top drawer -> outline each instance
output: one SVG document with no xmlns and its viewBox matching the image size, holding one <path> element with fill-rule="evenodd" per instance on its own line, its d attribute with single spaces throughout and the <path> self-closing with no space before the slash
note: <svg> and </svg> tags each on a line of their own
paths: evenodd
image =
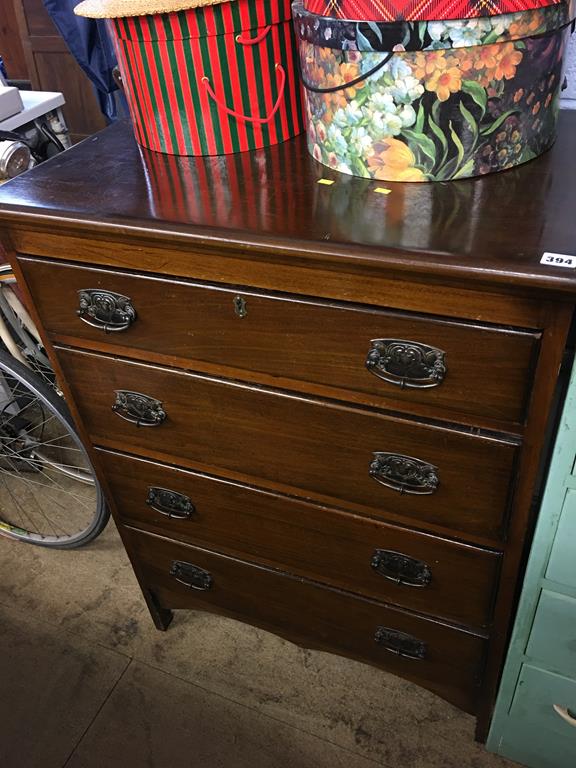
<svg viewBox="0 0 576 768">
<path fill-rule="evenodd" d="M 52 336 L 66 336 L 254 372 L 275 377 L 275 385 L 290 387 L 291 383 L 303 382 L 343 391 L 343 396 L 360 392 L 370 404 L 406 407 L 410 404 L 435 407 L 453 417 L 458 413 L 491 420 L 522 424 L 530 389 L 531 371 L 539 334 L 458 323 L 352 305 L 171 280 L 21 257 L 20 262 L 45 329 Z M 114 296 L 106 296 L 107 291 L 129 299 L 128 312 L 118 312 Z M 84 310 L 78 316 L 81 294 Z"/>
</svg>

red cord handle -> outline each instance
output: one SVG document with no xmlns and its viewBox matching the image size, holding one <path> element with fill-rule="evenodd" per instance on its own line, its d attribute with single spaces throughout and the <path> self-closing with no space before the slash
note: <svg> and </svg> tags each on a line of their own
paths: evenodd
<svg viewBox="0 0 576 768">
<path fill-rule="evenodd" d="M 219 100 L 212 88 L 208 77 L 204 76 L 200 79 L 208 94 L 220 109 L 227 114 L 236 118 L 241 121 L 258 124 L 266 124 L 271 122 L 279 108 L 283 99 L 286 80 L 285 72 L 282 66 L 277 63 L 274 68 L 278 73 L 278 97 L 269 115 L 263 118 L 244 115 L 235 111 Z"/>
<path fill-rule="evenodd" d="M 273 25 L 268 25 L 255 37 L 251 39 L 249 38 L 245 38 L 242 34 L 238 34 L 235 39 L 237 43 L 244 45 L 254 45 L 260 43 L 266 36 L 271 29 Z"/>
</svg>

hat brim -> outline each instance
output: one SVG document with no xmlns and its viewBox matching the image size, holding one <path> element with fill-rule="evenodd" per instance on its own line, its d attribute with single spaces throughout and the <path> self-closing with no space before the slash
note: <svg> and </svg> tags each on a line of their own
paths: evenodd
<svg viewBox="0 0 576 768">
<path fill-rule="evenodd" d="M 160 14 L 181 11 L 229 2 L 231 0 L 84 0 L 74 8 L 74 13 L 79 16 L 98 19 L 127 17 Z"/>
</svg>

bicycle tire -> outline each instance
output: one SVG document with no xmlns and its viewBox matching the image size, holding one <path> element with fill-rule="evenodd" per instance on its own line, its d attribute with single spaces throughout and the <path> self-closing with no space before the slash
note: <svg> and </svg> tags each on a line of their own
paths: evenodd
<svg viewBox="0 0 576 768">
<path fill-rule="evenodd" d="M 50 419 L 54 418 L 63 427 L 74 446 L 73 450 L 79 452 L 94 480 L 95 497 L 94 512 L 86 526 L 81 530 L 67 536 L 45 535 L 22 526 L 15 525 L 4 518 L 2 509 L 0 507 L 0 533 L 5 536 L 36 545 L 58 549 L 69 549 L 82 546 L 94 540 L 103 530 L 109 520 L 109 511 L 88 454 L 75 428 L 73 420 L 64 400 L 59 396 L 34 373 L 4 350 L 0 349 L 0 378 L 5 382 L 16 381 L 24 388 L 17 391 L 20 397 L 27 393 L 38 400 L 42 407 L 50 413 Z M 35 457 L 31 458 L 6 447 L 9 442 L 15 443 L 15 438 L 11 437 L 7 439 L 0 431 L 0 457 L 15 465 L 17 461 L 31 465 L 33 461 L 41 461 Z M 2 418 L 7 408 L 0 410 L 0 429 L 4 430 Z M 4 471 L 1 479 L 5 482 L 5 475 L 16 477 L 16 473 Z M 17 416 L 11 416 L 10 421 L 21 420 L 19 411 Z"/>
</svg>

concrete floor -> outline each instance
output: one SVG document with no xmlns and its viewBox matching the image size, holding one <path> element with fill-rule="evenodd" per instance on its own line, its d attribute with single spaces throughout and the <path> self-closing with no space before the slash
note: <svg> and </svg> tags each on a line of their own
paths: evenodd
<svg viewBox="0 0 576 768">
<path fill-rule="evenodd" d="M 98 541 L 83 550 L 56 552 L 0 539 L 0 768 L 317 768 L 502 768 L 513 765 L 486 753 L 473 739 L 474 720 L 423 689 L 364 665 L 324 653 L 303 650 L 272 635 L 237 622 L 200 613 L 178 613 L 167 634 L 155 631 L 112 522 Z"/>
</svg>

